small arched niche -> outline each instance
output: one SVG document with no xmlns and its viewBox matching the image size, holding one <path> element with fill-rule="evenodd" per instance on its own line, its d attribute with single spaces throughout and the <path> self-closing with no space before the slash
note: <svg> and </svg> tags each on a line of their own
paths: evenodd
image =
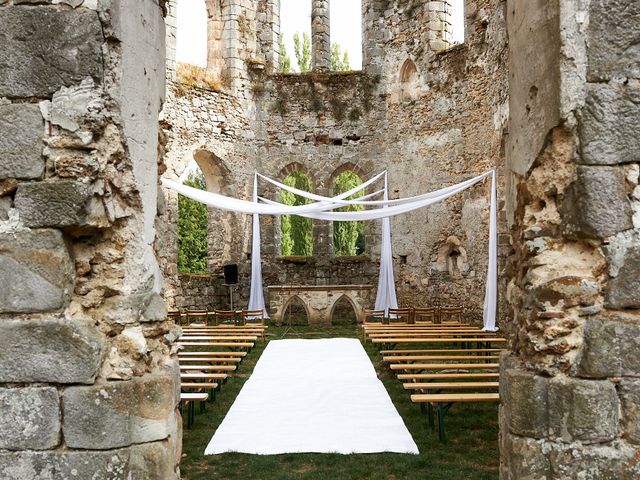
<svg viewBox="0 0 640 480">
<path fill-rule="evenodd" d="M 406 59 L 400 70 L 400 101 L 410 101 L 418 97 L 419 91 L 419 77 L 417 68 L 414 62 L 410 59 Z"/>
<path fill-rule="evenodd" d="M 466 250 L 462 245 L 460 240 L 455 236 L 450 236 L 440 248 L 438 252 L 437 267 L 438 270 L 447 273 L 453 277 L 459 277 L 468 272 L 469 269 Z"/>
<path fill-rule="evenodd" d="M 334 303 L 331 314 L 331 322 L 332 326 L 357 325 L 357 314 L 354 306 L 351 300 L 345 295 L 343 295 Z"/>
<path fill-rule="evenodd" d="M 306 304 L 296 295 L 295 295 L 289 299 L 283 311 L 283 315 L 282 320 L 285 325 L 302 326 L 309 326 L 309 313 Z"/>
</svg>

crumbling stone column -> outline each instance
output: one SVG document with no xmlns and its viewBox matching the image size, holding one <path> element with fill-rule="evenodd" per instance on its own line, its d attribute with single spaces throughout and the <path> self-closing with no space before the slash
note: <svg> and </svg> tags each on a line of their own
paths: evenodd
<svg viewBox="0 0 640 480">
<path fill-rule="evenodd" d="M 518 2 L 508 1 L 510 120 L 506 155 L 511 177 L 507 196 L 513 244 L 508 289 L 514 337 L 513 355 L 504 355 L 501 362 L 501 479 L 612 478 L 627 480 L 640 478 L 638 425 L 640 321 L 640 200 L 639 177 L 640 141 L 634 131 L 640 119 L 639 53 L 630 46 L 640 43 L 640 5 L 632 1 L 595 1 L 581 6 L 571 0 Z"/>
<path fill-rule="evenodd" d="M 433 0 L 428 2 L 429 39 L 429 46 L 432 51 L 437 51 L 445 49 L 452 45 L 451 7 L 451 0 Z"/>
<path fill-rule="evenodd" d="M 140 0 L 128 2 L 0 2 L 0 234 L 0 478 L 23 480 L 38 478 L 178 478 L 181 440 L 178 367 L 171 349 L 176 327 L 167 321 L 165 305 L 160 296 L 162 282 L 154 251 L 155 223 L 158 210 L 158 117 L 164 96 L 165 38 L 162 1 Z"/>
<path fill-rule="evenodd" d="M 312 69 L 320 71 L 329 70 L 331 65 L 330 62 L 330 0 L 313 0 L 311 17 L 312 25 Z"/>
</svg>

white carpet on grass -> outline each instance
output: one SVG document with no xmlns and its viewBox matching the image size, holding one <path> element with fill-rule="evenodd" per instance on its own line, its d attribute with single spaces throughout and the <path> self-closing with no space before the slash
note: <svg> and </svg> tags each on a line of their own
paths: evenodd
<svg viewBox="0 0 640 480">
<path fill-rule="evenodd" d="M 253 373 L 244 385 L 234 403 L 205 450 L 205 454 L 217 454 L 227 452 L 237 452 L 263 455 L 306 452 L 347 454 L 356 453 L 392 452 L 418 454 L 418 449 L 383 385 L 377 378 L 373 366 L 359 340 L 338 338 L 314 340 L 276 340 L 269 343 L 256 365 Z"/>
</svg>

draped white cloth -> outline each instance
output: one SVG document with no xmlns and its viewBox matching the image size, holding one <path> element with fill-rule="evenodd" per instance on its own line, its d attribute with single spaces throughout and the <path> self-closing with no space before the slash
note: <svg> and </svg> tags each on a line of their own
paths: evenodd
<svg viewBox="0 0 640 480">
<path fill-rule="evenodd" d="M 248 310 L 263 310 L 265 318 L 269 318 L 267 310 L 265 306 L 263 285 L 261 265 L 260 226 L 259 214 L 253 214 L 252 219 L 252 243 L 250 296 L 248 306 Z M 254 175 L 253 196 L 253 202 L 258 203 L 257 174 Z"/>
<path fill-rule="evenodd" d="M 221 195 L 192 188 L 170 180 L 162 179 L 164 185 L 177 191 L 187 197 L 216 208 L 254 215 L 252 258 L 252 291 L 250 305 L 264 305 L 260 272 L 259 221 L 254 219 L 260 214 L 275 215 L 293 214 L 315 219 L 333 221 L 359 221 L 383 219 L 380 274 L 376 304 L 376 309 L 385 309 L 397 307 L 392 264 L 392 255 L 389 217 L 409 212 L 444 200 L 478 183 L 491 175 L 491 190 L 489 240 L 489 254 L 483 317 L 485 330 L 493 331 L 497 330 L 495 325 L 497 306 L 497 239 L 496 184 L 495 171 L 491 170 L 463 182 L 428 193 L 408 198 L 388 200 L 386 172 L 379 174 L 355 188 L 334 197 L 326 197 L 297 189 L 258 174 L 254 179 L 254 189 L 253 202 L 227 197 Z M 306 205 L 289 206 L 257 196 L 257 177 L 264 179 L 279 188 L 315 201 Z M 368 195 L 355 200 L 345 200 L 350 196 L 377 181 L 385 174 L 384 200 L 367 200 L 374 195 Z M 362 205 L 372 207 L 380 207 L 361 211 L 341 212 L 332 211 L 346 205 Z M 260 289 L 260 295 L 254 289 Z M 256 249 L 256 238 L 259 244 Z"/>
<path fill-rule="evenodd" d="M 392 260 L 390 217 L 383 217 L 382 223 L 381 254 L 379 275 L 377 292 L 375 306 L 375 310 L 384 310 L 387 314 L 389 308 L 398 308 Z M 384 201 L 388 201 L 388 177 L 385 172 L 384 183 Z M 387 204 L 382 209 L 388 209 Z"/>
</svg>

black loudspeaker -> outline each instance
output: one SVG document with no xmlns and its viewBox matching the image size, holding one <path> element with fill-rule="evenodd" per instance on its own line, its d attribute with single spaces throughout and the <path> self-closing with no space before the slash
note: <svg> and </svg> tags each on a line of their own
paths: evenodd
<svg viewBox="0 0 640 480">
<path fill-rule="evenodd" d="M 224 283 L 229 285 L 233 285 L 238 283 L 238 268 L 237 264 L 229 264 L 223 266 L 224 272 Z"/>
</svg>

